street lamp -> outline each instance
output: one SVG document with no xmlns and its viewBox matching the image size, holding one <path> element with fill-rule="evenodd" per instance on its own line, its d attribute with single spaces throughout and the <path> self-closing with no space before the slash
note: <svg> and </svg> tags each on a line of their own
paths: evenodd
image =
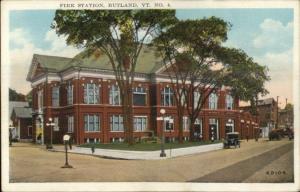
<svg viewBox="0 0 300 192">
<path fill-rule="evenodd" d="M 46 148 L 48 149 L 52 149 L 53 147 L 52 142 L 52 138 L 53 130 L 52 126 L 55 126 L 55 123 L 51 122 L 54 120 L 50 117 L 49 119 L 49 123 L 45 123 L 47 124 L 45 125 L 50 127 L 50 145 L 47 145 Z"/>
<path fill-rule="evenodd" d="M 166 154 L 164 150 L 164 146 L 165 140 L 164 133 L 165 127 L 164 116 L 166 112 L 165 109 L 160 109 L 160 114 L 161 114 L 163 119 L 162 122 L 163 122 L 161 140 L 161 150 L 160 157 L 166 157 Z"/>
</svg>

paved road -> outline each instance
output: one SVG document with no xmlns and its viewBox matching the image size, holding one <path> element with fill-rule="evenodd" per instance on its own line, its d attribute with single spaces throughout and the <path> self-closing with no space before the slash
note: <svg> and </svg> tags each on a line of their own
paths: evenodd
<svg viewBox="0 0 300 192">
<path fill-rule="evenodd" d="M 292 167 L 293 161 L 291 150 L 293 142 L 287 140 L 267 142 L 269 141 L 262 141 L 256 142 L 251 140 L 248 142 L 241 142 L 241 148 L 222 150 L 193 155 L 161 160 L 126 160 L 106 159 L 88 155 L 70 154 L 69 159 L 70 164 L 75 168 L 71 169 L 64 169 L 60 168 L 64 163 L 64 153 L 47 151 L 44 146 L 21 143 L 14 143 L 9 152 L 9 159 L 10 163 L 9 172 L 9 178 L 10 182 L 111 182 L 116 181 L 120 182 L 124 181 L 131 182 L 176 182 L 197 181 L 215 173 L 215 178 L 210 178 L 216 181 L 230 181 L 226 176 L 232 176 L 232 174 L 226 174 L 225 172 L 230 172 L 230 167 L 240 167 L 240 169 L 235 169 L 234 173 L 240 171 L 244 172 L 236 182 L 258 182 L 262 181 L 273 182 L 286 182 L 292 181 L 293 175 Z M 267 177 L 265 172 L 274 170 L 274 166 L 287 173 L 279 177 L 274 175 Z M 220 170 L 224 170 L 222 178 L 217 174 Z M 262 164 L 263 159 L 267 161 Z M 254 166 L 248 167 L 250 163 Z"/>
<path fill-rule="evenodd" d="M 291 170 L 293 170 L 293 164 L 291 163 L 293 158 L 292 152 L 293 150 L 293 143 L 289 143 L 284 145 L 277 148 L 271 150 L 267 152 L 250 158 L 239 162 L 235 164 L 216 171 L 202 177 L 190 181 L 193 182 L 230 182 L 237 183 L 242 182 L 258 171 L 260 171 L 264 167 L 281 157 L 289 153 L 290 157 L 289 161 L 283 162 L 290 164 Z M 286 175 L 281 182 L 293 182 L 293 172 L 284 169 L 280 169 L 280 167 L 274 167 L 269 170 L 262 173 L 270 176 L 270 177 L 276 174 L 279 176 Z M 265 182 L 265 180 L 262 180 L 258 182 Z"/>
</svg>

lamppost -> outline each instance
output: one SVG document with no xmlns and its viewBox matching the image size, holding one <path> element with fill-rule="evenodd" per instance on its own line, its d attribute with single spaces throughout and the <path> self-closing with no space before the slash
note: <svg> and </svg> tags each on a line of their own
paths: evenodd
<svg viewBox="0 0 300 192">
<path fill-rule="evenodd" d="M 164 116 L 166 111 L 164 110 L 166 109 L 162 109 L 161 108 L 160 113 L 162 116 L 162 121 L 163 123 L 161 137 L 162 137 L 161 140 L 161 150 L 160 157 L 166 157 L 166 152 L 165 154 L 164 147 L 165 139 L 164 135 L 165 125 L 165 121 L 164 123 L 165 118 Z"/>
<path fill-rule="evenodd" d="M 46 148 L 48 149 L 52 149 L 53 148 L 52 141 L 53 127 L 51 126 L 55 126 L 55 123 L 51 121 L 53 121 L 53 120 L 50 116 L 49 121 L 49 123 L 45 123 L 47 124 L 45 125 L 50 127 L 50 145 L 47 145 Z"/>
<path fill-rule="evenodd" d="M 70 164 L 69 166 L 68 159 L 68 145 L 70 141 L 70 136 L 66 134 L 66 135 L 63 136 L 63 139 L 65 147 L 65 165 L 60 168 L 73 168 Z"/>
</svg>

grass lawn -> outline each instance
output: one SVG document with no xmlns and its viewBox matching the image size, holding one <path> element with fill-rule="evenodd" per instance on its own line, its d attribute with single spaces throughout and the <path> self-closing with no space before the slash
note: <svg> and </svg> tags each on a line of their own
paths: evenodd
<svg viewBox="0 0 300 192">
<path fill-rule="evenodd" d="M 143 151 L 151 151 L 160 150 L 161 148 L 161 144 L 159 143 L 137 143 L 131 146 L 130 146 L 126 143 L 115 143 L 103 144 L 99 143 L 97 144 L 85 144 L 77 146 L 79 147 L 83 147 L 90 148 L 93 146 L 95 146 L 95 148 L 107 149 L 122 150 Z M 174 149 L 177 148 L 182 148 L 196 146 L 212 144 L 220 143 L 222 141 L 216 141 L 212 143 L 211 141 L 207 141 L 203 142 L 185 142 L 181 144 L 180 144 L 177 142 L 169 143 L 165 143 L 165 149 L 170 149 L 170 148 Z"/>
</svg>

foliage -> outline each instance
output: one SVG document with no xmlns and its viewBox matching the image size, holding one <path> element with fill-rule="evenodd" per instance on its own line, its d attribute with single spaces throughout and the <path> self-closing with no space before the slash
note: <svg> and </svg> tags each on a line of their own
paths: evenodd
<svg viewBox="0 0 300 192">
<path fill-rule="evenodd" d="M 288 111 L 293 111 L 294 106 L 292 105 L 294 104 L 288 103 L 287 104 L 284 109 Z"/>
<path fill-rule="evenodd" d="M 25 95 L 22 94 L 17 92 L 16 90 L 9 88 L 9 101 L 25 101 Z"/>
<path fill-rule="evenodd" d="M 175 25 L 154 40 L 165 60 L 165 66 L 170 78 L 176 83 L 175 94 L 178 116 L 181 117 L 185 109 L 188 111 L 191 125 L 190 130 L 190 137 L 193 138 L 193 126 L 195 121 L 198 117 L 200 112 L 207 100 L 209 95 L 224 86 L 230 87 L 231 96 L 240 98 L 241 100 L 250 101 L 254 108 L 259 94 L 264 95 L 268 93 L 264 86 L 265 81 L 269 80 L 267 73 L 267 68 L 258 64 L 242 50 L 221 46 L 227 39 L 227 33 L 232 25 L 219 18 L 213 17 L 197 20 L 192 20 L 180 21 Z M 194 96 L 195 92 L 200 93 L 200 99 L 195 101 Z M 186 104 L 181 104 L 182 97 L 185 97 Z M 180 131 L 182 128 L 182 122 L 179 121 Z M 182 95 L 182 89 L 186 90 L 184 95 Z"/>
<path fill-rule="evenodd" d="M 121 99 L 123 110 L 124 125 L 126 136 L 126 140 L 132 145 L 134 141 L 133 136 L 133 122 L 132 99 L 132 83 L 134 80 L 134 74 L 138 58 L 141 50 L 144 45 L 161 32 L 177 21 L 174 10 L 57 10 L 54 19 L 52 26 L 58 34 L 67 36 L 67 43 L 86 48 L 84 56 L 89 56 L 101 52 L 107 55 L 114 71 L 116 79 L 122 95 Z"/>
</svg>

